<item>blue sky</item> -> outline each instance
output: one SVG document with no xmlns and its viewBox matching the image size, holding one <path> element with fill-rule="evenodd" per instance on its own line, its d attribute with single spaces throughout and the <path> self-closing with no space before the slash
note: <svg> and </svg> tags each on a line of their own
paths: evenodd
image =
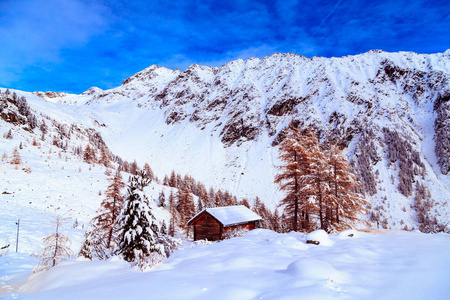
<svg viewBox="0 0 450 300">
<path fill-rule="evenodd" d="M 80 93 L 95 85 L 104 89 L 119 86 L 124 79 L 153 64 L 183 70 L 192 63 L 216 66 L 238 58 L 263 57 L 276 52 L 294 52 L 308 57 L 317 56 L 331 57 L 358 54 L 373 49 L 381 49 L 387 51 L 412 51 L 422 53 L 443 52 L 450 47 L 450 5 L 449 1 L 415 1 L 411 0 L 379 1 L 350 0 L 320 1 L 281 0 L 277 1 L 200 1 L 194 0 L 172 1 L 151 1 L 53 0 L 0 0 L 0 86 L 29 91 L 60 91 Z"/>
</svg>

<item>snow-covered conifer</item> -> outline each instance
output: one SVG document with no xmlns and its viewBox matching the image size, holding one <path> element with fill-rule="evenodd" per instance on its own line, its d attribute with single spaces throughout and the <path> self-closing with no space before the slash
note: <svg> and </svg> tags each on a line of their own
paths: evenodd
<svg viewBox="0 0 450 300">
<path fill-rule="evenodd" d="M 160 246 L 156 244 L 159 231 L 154 217 L 151 210 L 148 199 L 143 192 L 144 187 L 150 182 L 141 176 L 133 176 L 130 179 L 124 205 L 119 218 L 119 224 L 121 228 L 119 232 L 119 243 L 118 250 L 125 260 L 140 265 L 153 253 L 164 255 Z"/>
<path fill-rule="evenodd" d="M 164 191 L 161 191 L 158 198 L 159 201 L 158 204 L 159 207 L 166 207 L 165 198 L 165 196 Z"/>
</svg>

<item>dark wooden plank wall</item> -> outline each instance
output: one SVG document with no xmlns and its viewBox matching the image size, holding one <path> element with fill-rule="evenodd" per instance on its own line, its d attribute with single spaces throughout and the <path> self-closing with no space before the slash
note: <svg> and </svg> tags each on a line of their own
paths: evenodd
<svg viewBox="0 0 450 300">
<path fill-rule="evenodd" d="M 197 219 L 194 224 L 194 240 L 199 240 L 206 239 L 210 241 L 216 241 L 221 239 L 222 227 L 220 223 L 212 217 L 207 214 L 204 214 Z"/>
</svg>

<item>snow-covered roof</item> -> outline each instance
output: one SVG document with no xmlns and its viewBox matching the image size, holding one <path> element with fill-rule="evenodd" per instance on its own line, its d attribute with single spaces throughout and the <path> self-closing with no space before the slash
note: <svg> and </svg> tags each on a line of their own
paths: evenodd
<svg viewBox="0 0 450 300">
<path fill-rule="evenodd" d="M 207 212 L 223 225 L 224 227 L 246 223 L 254 221 L 261 220 L 262 218 L 244 205 L 237 206 L 232 206 L 209 208 L 205 209 L 197 214 L 190 221 L 189 219 L 188 226 L 198 217 L 203 213 Z"/>
</svg>

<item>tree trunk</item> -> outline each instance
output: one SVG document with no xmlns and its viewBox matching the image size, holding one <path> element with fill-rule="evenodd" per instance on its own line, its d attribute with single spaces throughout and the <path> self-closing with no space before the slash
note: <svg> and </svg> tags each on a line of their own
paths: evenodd
<svg viewBox="0 0 450 300">
<path fill-rule="evenodd" d="M 294 219 L 293 230 L 296 231 L 298 230 L 298 201 L 298 182 L 297 173 L 295 170 L 295 179 L 294 188 L 295 192 L 294 201 L 295 201 L 294 206 Z M 294 160 L 297 161 L 297 155 L 295 151 L 294 154 Z"/>
</svg>

